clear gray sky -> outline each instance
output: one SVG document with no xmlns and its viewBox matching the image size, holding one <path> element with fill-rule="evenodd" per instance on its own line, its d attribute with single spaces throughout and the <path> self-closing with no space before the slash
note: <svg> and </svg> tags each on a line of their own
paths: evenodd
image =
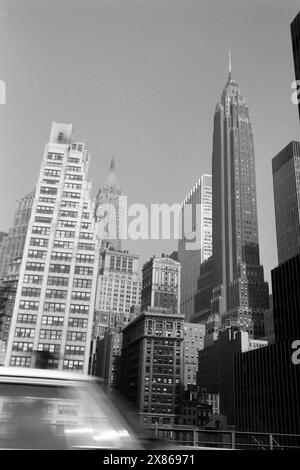
<svg viewBox="0 0 300 470">
<path fill-rule="evenodd" d="M 54 0 L 0 0 L 0 79 L 7 83 L 7 105 L 0 105 L 0 145 L 1 165 L 0 230 L 7 230 L 11 224 L 16 201 L 34 188 L 39 170 L 43 149 L 49 135 L 52 120 L 74 124 L 76 138 L 86 140 L 91 153 L 91 175 L 95 193 L 104 181 L 111 156 L 115 155 L 118 178 L 131 203 L 180 202 L 202 173 L 211 171 L 213 114 L 228 75 L 228 49 L 231 48 L 233 76 L 248 100 L 255 141 L 261 258 L 264 265 L 266 278 L 270 280 L 270 271 L 277 263 L 271 163 L 271 158 L 292 139 L 300 139 L 297 107 L 291 103 L 291 84 L 294 78 L 290 33 L 290 23 L 300 8 L 299 0 Z M 126 246 L 141 255 L 142 262 L 154 253 L 169 252 L 178 244 L 174 241 L 130 241 Z"/>
</svg>

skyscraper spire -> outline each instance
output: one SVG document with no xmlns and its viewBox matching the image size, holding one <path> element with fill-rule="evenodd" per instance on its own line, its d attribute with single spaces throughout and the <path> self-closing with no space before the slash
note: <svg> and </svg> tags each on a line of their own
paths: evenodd
<svg viewBox="0 0 300 470">
<path fill-rule="evenodd" d="M 111 160 L 110 167 L 110 171 L 115 171 L 115 158 L 113 155 Z"/>
<path fill-rule="evenodd" d="M 229 78 L 231 78 L 231 52 L 229 48 Z"/>
</svg>

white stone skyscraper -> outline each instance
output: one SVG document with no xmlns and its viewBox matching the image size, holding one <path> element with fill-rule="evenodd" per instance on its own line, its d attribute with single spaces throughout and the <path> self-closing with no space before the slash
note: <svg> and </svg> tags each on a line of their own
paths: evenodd
<svg viewBox="0 0 300 470">
<path fill-rule="evenodd" d="M 194 313 L 194 297 L 197 291 L 197 283 L 200 272 L 200 265 L 212 255 L 212 186 L 211 175 L 204 174 L 193 187 L 186 197 L 181 205 L 181 222 L 183 226 L 182 236 L 179 240 L 178 247 L 178 259 L 181 264 L 181 300 L 180 311 L 184 316 L 188 322 Z M 194 245 L 190 242 L 195 239 Z"/>
<path fill-rule="evenodd" d="M 32 367 L 36 367 L 37 351 L 54 354 L 48 360 L 48 367 L 69 370 L 87 372 L 94 307 L 94 301 L 98 268 L 100 243 L 96 238 L 94 210 L 90 193 L 91 185 L 88 181 L 89 153 L 84 142 L 74 141 L 72 137 L 73 126 L 53 122 L 49 141 L 46 145 L 36 188 L 19 275 L 19 279 L 6 356 L 6 365 Z"/>
</svg>

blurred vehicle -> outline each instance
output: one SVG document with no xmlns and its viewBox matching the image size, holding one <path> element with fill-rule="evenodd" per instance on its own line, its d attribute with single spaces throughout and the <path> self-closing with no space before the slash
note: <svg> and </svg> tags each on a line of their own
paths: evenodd
<svg viewBox="0 0 300 470">
<path fill-rule="evenodd" d="M 148 439 L 144 434 L 135 415 L 120 396 L 116 396 L 108 392 L 105 385 L 98 380 L 89 376 L 42 369 L 35 369 L 0 367 L 0 449 L 139 449 L 170 448 L 167 442 Z"/>
</svg>

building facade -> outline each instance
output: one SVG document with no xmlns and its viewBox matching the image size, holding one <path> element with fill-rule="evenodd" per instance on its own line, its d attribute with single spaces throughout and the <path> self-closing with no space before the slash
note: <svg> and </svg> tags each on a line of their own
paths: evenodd
<svg viewBox="0 0 300 470">
<path fill-rule="evenodd" d="M 6 351 L 6 348 L 10 330 L 11 319 L 13 314 L 15 301 L 19 278 L 19 272 L 21 264 L 22 259 L 19 258 L 10 263 L 6 274 L 0 282 L 0 341 L 2 341 L 2 346 Z"/>
<path fill-rule="evenodd" d="M 300 366 L 292 363 L 292 356 L 291 341 L 285 340 L 261 349 L 248 352 L 235 357 L 234 371 L 235 423 L 236 429 L 242 431 L 296 434 L 300 434 L 300 423 L 299 419 L 300 413 Z M 280 446 L 280 437 L 276 438 Z"/>
<path fill-rule="evenodd" d="M 140 417 L 141 422 L 147 425 L 163 424 L 174 425 L 178 411 L 181 390 L 182 378 L 183 343 L 183 325 L 184 317 L 178 314 L 174 314 L 171 309 L 149 307 L 127 325 L 123 331 L 123 336 L 121 360 L 121 371 L 120 386 L 123 393 L 136 409 Z"/>
<path fill-rule="evenodd" d="M 256 193 L 254 146 L 252 129 L 249 113 L 248 105 L 231 74 L 231 70 L 220 101 L 216 107 L 214 119 L 212 170 L 213 260 L 212 267 L 213 288 L 211 294 L 211 313 L 219 315 L 221 326 L 237 325 L 255 337 L 264 337 L 264 312 L 269 306 L 269 298 L 268 285 L 264 280 L 263 268 L 260 263 Z"/>
<path fill-rule="evenodd" d="M 35 367 L 35 357 L 33 353 L 44 352 L 54 355 L 49 361 L 48 367 L 74 371 L 87 372 L 88 368 L 90 341 L 94 309 L 94 301 L 99 260 L 100 243 L 95 234 L 94 209 L 91 198 L 91 186 L 87 179 L 90 158 L 85 143 L 74 141 L 72 136 L 73 128 L 71 124 L 61 124 L 53 122 L 49 141 L 46 145 L 38 179 L 29 222 L 21 266 L 6 356 L 6 364 L 12 366 Z"/>
<path fill-rule="evenodd" d="M 101 245 L 101 250 L 110 248 L 111 247 L 118 251 L 122 250 L 122 235 L 124 211 L 121 187 L 120 187 L 115 170 L 115 160 L 113 156 L 112 158 L 109 171 L 103 186 L 99 191 L 96 198 L 95 215 L 96 221 L 98 222 L 99 232 L 99 238 L 102 240 Z"/>
<path fill-rule="evenodd" d="M 120 365 L 122 342 L 122 333 L 113 331 L 107 328 L 102 338 L 98 337 L 96 341 L 96 348 L 94 360 L 93 359 L 92 375 L 103 378 L 105 382 L 111 388 L 117 387 L 119 382 Z"/>
<path fill-rule="evenodd" d="M 184 322 L 183 329 L 183 338 L 184 336 L 183 345 L 183 386 L 186 391 L 191 387 L 196 386 L 196 382 L 198 369 L 198 352 L 204 348 L 205 325 L 200 324 L 196 324 Z"/>
<path fill-rule="evenodd" d="M 181 219 L 181 237 L 178 243 L 178 260 L 181 264 L 181 303 L 180 308 L 181 314 L 185 315 L 186 321 L 189 321 L 194 312 L 194 296 L 197 290 L 197 285 L 200 269 L 200 264 L 212 255 L 212 188 L 211 175 L 201 175 L 201 177 L 188 194 L 181 205 L 181 210 L 180 215 Z"/>
<path fill-rule="evenodd" d="M 268 345 L 267 341 L 250 339 L 249 333 L 238 328 L 230 327 L 220 331 L 217 339 L 206 346 L 199 352 L 198 359 L 198 369 L 197 384 L 198 388 L 208 399 L 209 396 L 217 397 L 219 394 L 220 406 L 220 413 L 226 415 L 228 424 L 234 424 L 235 413 L 234 392 L 234 358 L 236 355 L 243 354 L 247 351 L 259 348 L 264 348 Z"/>
<path fill-rule="evenodd" d="M 130 321 L 130 310 L 133 305 L 139 306 L 141 302 L 141 282 L 139 279 L 138 271 L 139 257 L 126 251 L 116 251 L 112 249 L 106 249 L 101 252 L 100 267 L 97 282 L 97 287 L 95 311 L 110 312 L 119 316 L 121 327 L 125 326 Z"/>
<path fill-rule="evenodd" d="M 280 264 L 297 255 L 300 251 L 300 142 L 292 141 L 272 159 L 272 163 L 274 198 L 276 227 L 278 262 Z"/>
<path fill-rule="evenodd" d="M 141 308 L 143 312 L 148 307 L 155 307 L 169 309 L 169 307 L 174 314 L 179 314 L 180 310 L 180 294 L 181 272 L 181 263 L 163 254 L 161 258 L 152 257 L 148 262 L 144 264 L 143 269 L 142 289 L 141 298 Z"/>
<path fill-rule="evenodd" d="M 0 247 L 0 279 L 4 277 L 8 270 L 10 264 L 16 259 L 22 257 L 24 248 L 28 225 L 30 219 L 33 201 L 34 199 L 34 190 L 28 194 L 19 201 L 14 215 L 13 224 L 3 241 Z"/>
</svg>

